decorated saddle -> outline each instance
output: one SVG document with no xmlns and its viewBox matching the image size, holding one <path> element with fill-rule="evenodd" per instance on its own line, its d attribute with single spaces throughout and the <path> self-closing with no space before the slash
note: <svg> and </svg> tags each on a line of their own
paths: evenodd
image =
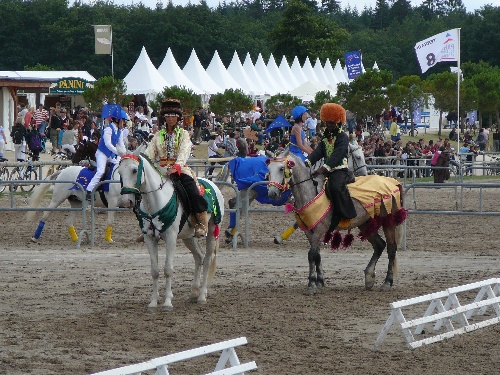
<svg viewBox="0 0 500 375">
<path fill-rule="evenodd" d="M 76 182 L 82 185 L 85 190 L 86 188 L 96 173 L 96 169 L 92 167 L 84 167 L 80 172 L 76 179 Z M 102 181 L 108 180 L 112 180 L 113 171 L 116 166 L 112 164 L 108 164 L 101 180 Z M 99 190 L 107 192 L 109 191 L 109 182 L 100 186 Z M 76 184 L 69 189 L 71 190 L 80 190 Z"/>
<path fill-rule="evenodd" d="M 243 158 L 239 157 L 231 160 L 229 163 L 229 167 L 233 178 L 237 185 L 239 191 L 248 188 L 255 182 L 265 181 L 268 170 L 266 163 L 267 157 L 263 156 L 259 156 L 257 157 Z M 253 187 L 253 189 L 257 194 L 257 201 L 262 204 L 271 204 L 274 206 L 282 206 L 287 202 L 291 194 L 290 190 L 284 191 L 280 200 L 273 200 L 268 197 L 267 185 L 260 184 Z"/>
</svg>

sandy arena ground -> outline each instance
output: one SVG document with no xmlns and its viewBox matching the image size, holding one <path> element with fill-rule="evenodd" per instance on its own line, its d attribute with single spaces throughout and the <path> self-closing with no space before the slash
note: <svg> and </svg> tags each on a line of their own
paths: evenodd
<svg viewBox="0 0 500 375">
<path fill-rule="evenodd" d="M 356 240 L 352 248 L 335 252 L 325 248 L 322 254 L 327 286 L 319 293 L 311 297 L 304 293 L 308 274 L 307 255 L 308 246 L 304 234 L 296 232 L 284 245 L 273 245 L 273 237 L 291 223 L 291 218 L 278 213 L 252 214 L 250 248 L 234 251 L 224 244 L 218 252 L 218 270 L 209 292 L 208 303 L 202 307 L 188 301 L 194 263 L 188 251 L 179 243 L 175 262 L 174 311 L 147 311 L 151 290 L 149 258 L 145 245 L 133 242 L 140 230 L 132 213 L 119 213 L 112 244 L 104 243 L 105 214 L 97 215 L 96 247 L 76 249 L 69 239 L 62 212 L 53 213 L 38 244 L 30 241 L 37 223 L 26 223 L 22 213 L 3 212 L 1 220 L 0 265 L 0 311 L 0 374 L 86 374 L 144 361 L 156 357 L 246 335 L 250 344 L 237 349 L 241 362 L 256 360 L 259 374 L 411 374 L 430 373 L 453 374 L 498 374 L 500 367 L 500 325 L 492 326 L 411 351 L 407 349 L 402 334 L 394 326 L 380 350 L 374 349 L 374 342 L 388 317 L 391 302 L 499 276 L 500 248 L 498 239 L 499 217 L 413 215 L 407 219 L 407 249 L 398 253 L 399 275 L 391 292 L 365 291 L 363 271 L 372 253 L 369 244 Z M 416 203 L 419 209 L 453 210 L 456 203 L 453 190 L 445 189 L 417 190 Z M 214 369 L 218 354 L 169 366 L 170 374 L 202 374 Z M 500 190 L 486 188 L 483 192 L 484 210 L 498 210 Z M 477 210 L 479 191 L 466 189 L 464 193 L 464 207 L 468 210 Z M 382 282 L 387 264 L 385 253 L 378 264 L 377 286 Z M 22 208 L 26 202 L 24 195 L 16 195 L 15 205 Z M 11 200 L 3 193 L 0 197 L 0 207 L 7 207 Z M 82 224 L 78 219 L 76 225 L 78 231 Z M 228 217 L 222 227 L 227 227 Z"/>
</svg>

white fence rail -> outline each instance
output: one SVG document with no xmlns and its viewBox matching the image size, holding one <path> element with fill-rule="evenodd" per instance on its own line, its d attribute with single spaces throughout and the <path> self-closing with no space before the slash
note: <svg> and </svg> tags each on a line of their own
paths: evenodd
<svg viewBox="0 0 500 375">
<path fill-rule="evenodd" d="M 483 281 L 447 289 L 447 290 L 391 303 L 391 313 L 376 341 L 374 346 L 379 347 L 386 337 L 392 325 L 397 322 L 406 340 L 408 347 L 412 349 L 484 327 L 500 322 L 500 278 L 494 278 Z M 420 306 L 429 303 L 423 317 L 415 318 L 408 320 L 403 313 L 403 309 L 410 314 Z M 426 325 L 434 325 L 431 336 L 416 340 L 414 336 L 423 334 Z M 459 300 L 459 295 L 462 301 L 467 301 L 463 305 Z M 471 302 L 471 295 L 476 294 Z M 477 288 L 479 291 L 475 294 Z M 472 322 L 473 319 L 478 321 Z"/>
<path fill-rule="evenodd" d="M 93 374 L 94 375 L 140 375 L 143 371 L 156 370 L 156 375 L 169 375 L 168 366 L 173 363 L 186 360 L 216 352 L 222 352 L 213 372 L 208 373 L 207 375 L 235 375 L 239 374 L 243 375 L 245 371 L 249 371 L 257 369 L 255 361 L 245 363 L 241 364 L 234 348 L 248 343 L 246 337 L 242 337 L 189 350 L 165 356 L 152 359 L 148 361 L 105 371 Z"/>
</svg>

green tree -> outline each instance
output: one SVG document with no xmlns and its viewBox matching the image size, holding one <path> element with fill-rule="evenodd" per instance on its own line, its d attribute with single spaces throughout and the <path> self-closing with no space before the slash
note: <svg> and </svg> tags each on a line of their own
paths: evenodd
<svg viewBox="0 0 500 375">
<path fill-rule="evenodd" d="M 229 116 L 233 119 L 238 112 L 249 112 L 253 107 L 253 101 L 251 96 L 245 94 L 240 90 L 227 89 L 222 93 L 216 94 L 212 99 L 210 103 L 210 110 L 219 116 Z"/>
<path fill-rule="evenodd" d="M 291 117 L 291 110 L 296 106 L 301 104 L 302 102 L 300 99 L 289 94 L 279 94 L 270 97 L 265 103 L 266 108 L 268 113 L 270 117 L 275 118 L 280 114 L 287 118 Z"/>
<path fill-rule="evenodd" d="M 115 103 L 125 106 L 134 99 L 132 95 L 126 95 L 126 85 L 124 81 L 120 79 L 116 79 L 110 76 L 106 76 L 98 79 L 94 84 L 94 89 L 88 89 L 83 92 L 83 97 L 87 104 L 94 110 L 98 110 L 106 103 Z"/>
<path fill-rule="evenodd" d="M 149 103 L 155 112 L 159 111 L 161 103 L 164 99 L 174 98 L 180 100 L 183 111 L 185 115 L 189 115 L 193 114 L 195 110 L 199 108 L 201 104 L 201 100 L 200 96 L 190 89 L 183 86 L 173 86 L 169 87 L 165 87 L 161 93 L 157 94 L 155 99 Z"/>
<path fill-rule="evenodd" d="M 392 106 L 408 110 L 410 115 L 411 123 L 411 129 L 410 134 L 414 137 L 414 130 L 413 111 L 421 107 L 427 102 L 428 97 L 423 90 L 422 86 L 422 82 L 419 76 L 413 75 L 403 77 L 397 80 L 394 85 L 389 86 L 387 92 Z M 439 122 L 439 135 L 441 131 L 441 119 Z"/>
<path fill-rule="evenodd" d="M 367 69 L 366 73 L 359 76 L 353 81 L 348 84 L 342 83 L 338 85 L 337 97 L 337 101 L 347 109 L 357 114 L 357 118 L 365 118 L 369 116 L 373 116 L 389 106 L 389 101 L 386 94 L 386 91 L 392 80 L 392 73 L 384 69 L 379 71 L 371 69 Z"/>
<path fill-rule="evenodd" d="M 322 105 L 326 103 L 330 103 L 334 102 L 334 95 L 332 95 L 330 91 L 321 91 L 316 93 L 315 97 L 313 102 L 308 105 L 308 106 L 312 112 L 319 113 L 320 110 Z"/>
<path fill-rule="evenodd" d="M 424 88 L 428 93 L 432 95 L 434 107 L 440 111 L 439 126 L 438 134 L 441 135 L 442 115 L 443 112 L 453 112 L 457 113 L 457 75 L 450 72 L 445 72 L 441 73 L 435 73 L 430 75 L 425 81 Z"/>
</svg>

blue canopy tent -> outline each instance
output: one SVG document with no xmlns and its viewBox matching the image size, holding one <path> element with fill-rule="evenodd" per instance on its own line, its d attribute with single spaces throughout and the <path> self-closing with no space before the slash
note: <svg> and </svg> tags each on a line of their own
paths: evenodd
<svg viewBox="0 0 500 375">
<path fill-rule="evenodd" d="M 288 122 L 284 116 L 280 114 L 281 115 L 278 115 L 276 119 L 266 128 L 265 132 L 269 132 L 273 130 L 273 129 L 285 127 L 291 127 L 292 125 Z"/>
</svg>

